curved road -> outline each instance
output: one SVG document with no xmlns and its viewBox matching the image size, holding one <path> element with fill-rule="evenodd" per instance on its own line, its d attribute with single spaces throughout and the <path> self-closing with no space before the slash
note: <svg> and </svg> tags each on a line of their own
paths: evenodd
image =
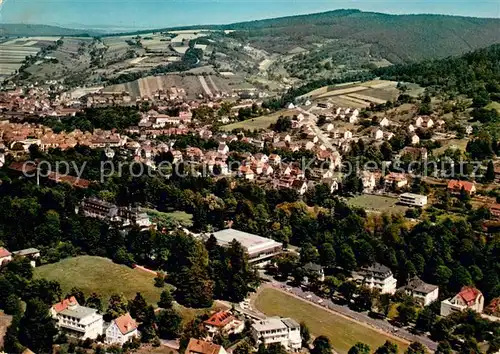
<svg viewBox="0 0 500 354">
<path fill-rule="evenodd" d="M 334 303 L 328 299 L 322 298 L 311 292 L 305 291 L 297 287 L 291 287 L 284 283 L 273 280 L 270 284 L 273 287 L 280 290 L 285 291 L 300 298 L 304 301 L 308 301 L 322 306 L 340 314 L 362 323 L 367 324 L 375 328 L 406 340 L 410 342 L 417 341 L 428 347 L 432 351 L 436 350 L 438 344 L 425 336 L 414 335 L 404 328 L 397 328 L 390 324 L 388 321 L 371 318 L 365 313 L 360 313 L 352 310 L 345 306 L 339 305 Z"/>
</svg>

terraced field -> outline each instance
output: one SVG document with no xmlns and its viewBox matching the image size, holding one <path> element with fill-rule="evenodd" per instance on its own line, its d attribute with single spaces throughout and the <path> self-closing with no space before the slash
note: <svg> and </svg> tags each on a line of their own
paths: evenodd
<svg viewBox="0 0 500 354">
<path fill-rule="evenodd" d="M 60 38 L 52 37 L 27 37 L 23 38 L 18 38 L 0 43 L 0 79 L 11 75 L 22 66 L 22 64 L 27 56 L 35 56 L 40 51 L 43 46 L 54 42 Z"/>
</svg>

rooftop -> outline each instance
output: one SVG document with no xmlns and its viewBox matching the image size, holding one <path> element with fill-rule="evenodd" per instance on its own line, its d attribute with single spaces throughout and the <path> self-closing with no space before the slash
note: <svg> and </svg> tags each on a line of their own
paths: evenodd
<svg viewBox="0 0 500 354">
<path fill-rule="evenodd" d="M 216 354 L 220 352 L 222 346 L 208 342 L 202 340 L 191 338 L 187 347 L 185 351 L 186 354 L 192 354 L 190 353 L 199 354 Z"/>
<path fill-rule="evenodd" d="M 82 319 L 86 317 L 90 316 L 96 313 L 97 311 L 98 310 L 92 308 L 81 306 L 77 304 L 76 306 L 68 306 L 68 307 L 59 313 L 63 315 L 75 318 Z"/>
<path fill-rule="evenodd" d="M 364 273 L 371 273 L 375 275 L 379 275 L 387 276 L 392 275 L 392 273 L 391 269 L 386 266 L 379 263 L 375 263 L 369 267 L 366 267 L 362 269 L 363 274 Z"/>
<path fill-rule="evenodd" d="M 229 311 L 221 311 L 212 315 L 208 320 L 204 321 L 205 324 L 214 326 L 219 327 L 223 327 L 232 321 L 234 318 Z"/>
<path fill-rule="evenodd" d="M 2 247 L 0 247 L 0 258 L 2 258 L 10 256 L 11 254 L 8 250 Z"/>
<path fill-rule="evenodd" d="M 426 283 L 417 277 L 413 277 L 408 283 L 405 287 L 406 289 L 414 291 L 419 293 L 428 294 L 434 291 L 438 288 L 438 286 Z"/>
<path fill-rule="evenodd" d="M 52 308 L 58 313 L 66 309 L 71 303 L 78 304 L 78 303 L 75 297 L 73 296 L 70 297 L 65 299 L 53 305 Z"/>
<path fill-rule="evenodd" d="M 226 229 L 213 233 L 214 236 L 217 240 L 220 245 L 225 246 L 229 244 L 234 240 L 238 241 L 247 251 L 250 254 L 256 253 L 267 249 L 272 248 L 281 247 L 282 244 L 273 240 L 263 237 L 245 232 L 234 229 Z"/>
<path fill-rule="evenodd" d="M 35 248 L 27 248 L 29 249 L 17 250 L 19 251 L 14 251 L 13 254 L 23 256 L 31 255 L 33 254 L 40 253 L 40 250 L 39 250 Z"/>
<path fill-rule="evenodd" d="M 122 334 L 124 335 L 133 331 L 137 329 L 139 327 L 138 326 L 135 320 L 131 317 L 129 313 L 127 313 L 115 319 L 114 322 L 117 326 Z"/>
<path fill-rule="evenodd" d="M 252 326 L 257 332 L 261 332 L 266 331 L 279 329 L 284 330 L 288 328 L 288 327 L 281 318 L 276 317 L 272 317 L 264 320 L 254 322 Z"/>
</svg>

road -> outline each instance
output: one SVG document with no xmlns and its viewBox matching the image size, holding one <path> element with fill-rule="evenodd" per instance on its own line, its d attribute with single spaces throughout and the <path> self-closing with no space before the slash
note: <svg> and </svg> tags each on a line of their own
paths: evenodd
<svg viewBox="0 0 500 354">
<path fill-rule="evenodd" d="M 427 337 L 415 335 L 403 328 L 396 328 L 386 320 L 382 320 L 371 318 L 365 313 L 360 313 L 352 310 L 347 307 L 333 303 L 331 300 L 322 298 L 311 292 L 305 291 L 298 287 L 292 287 L 284 283 L 274 280 L 269 284 L 274 288 L 285 291 L 300 298 L 304 301 L 308 301 L 322 306 L 354 320 L 371 326 L 382 331 L 401 338 L 410 342 L 417 341 L 425 345 L 432 351 L 436 350 L 438 344 Z"/>
<path fill-rule="evenodd" d="M 314 132 L 318 137 L 319 141 L 328 149 L 332 151 L 336 151 L 337 149 L 332 145 L 328 136 L 316 125 L 317 117 L 317 116 L 304 109 L 300 107 L 297 107 L 297 110 L 301 112 L 305 117 L 306 122 L 308 125 Z"/>
</svg>

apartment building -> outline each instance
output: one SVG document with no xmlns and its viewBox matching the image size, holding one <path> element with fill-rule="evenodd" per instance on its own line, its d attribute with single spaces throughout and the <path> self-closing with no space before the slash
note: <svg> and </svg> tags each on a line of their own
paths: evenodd
<svg viewBox="0 0 500 354">
<path fill-rule="evenodd" d="M 258 343 L 263 343 L 267 346 L 271 344 L 276 343 L 283 345 L 288 350 L 293 350 L 295 351 L 300 350 L 302 342 L 300 332 L 300 325 L 295 320 L 288 318 L 271 317 L 264 320 L 254 322 L 251 329 L 252 335 L 257 342 Z"/>
<path fill-rule="evenodd" d="M 73 297 L 63 300 L 63 301 L 52 306 L 51 311 L 52 316 L 56 321 L 56 325 L 59 330 L 67 334 L 68 336 L 80 339 L 95 339 L 103 333 L 103 324 L 104 324 L 102 315 L 98 314 L 96 309 L 86 307 L 79 305 L 75 298 Z"/>
<path fill-rule="evenodd" d="M 362 268 L 359 272 L 355 272 L 353 275 L 353 279 L 357 282 L 372 289 L 376 288 L 379 289 L 382 294 L 388 293 L 389 294 L 394 294 L 396 291 L 397 281 L 394 277 L 392 272 L 387 266 L 377 263 L 376 263 L 371 266 Z"/>
<path fill-rule="evenodd" d="M 425 206 L 428 202 L 428 200 L 427 196 L 409 193 L 404 193 L 399 196 L 399 203 L 405 205 L 417 207 L 421 207 Z"/>
</svg>

